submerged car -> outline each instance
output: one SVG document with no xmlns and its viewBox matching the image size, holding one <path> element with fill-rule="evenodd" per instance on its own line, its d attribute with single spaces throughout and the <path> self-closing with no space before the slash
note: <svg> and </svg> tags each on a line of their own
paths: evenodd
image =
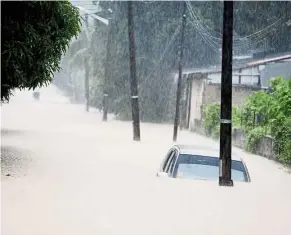
<svg viewBox="0 0 291 235">
<path fill-rule="evenodd" d="M 219 151 L 212 151 L 198 148 L 193 146 L 174 145 L 169 151 L 161 164 L 159 172 L 157 173 L 157 177 L 184 178 L 188 179 L 209 180 L 219 180 Z M 232 155 L 232 163 L 231 176 L 233 181 L 250 182 L 250 176 L 247 169 L 246 165 L 242 159 Z"/>
</svg>

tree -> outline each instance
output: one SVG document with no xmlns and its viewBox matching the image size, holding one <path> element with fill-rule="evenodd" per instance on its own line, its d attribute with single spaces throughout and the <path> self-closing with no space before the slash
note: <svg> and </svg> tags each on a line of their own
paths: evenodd
<svg viewBox="0 0 291 235">
<path fill-rule="evenodd" d="M 265 50 L 265 54 L 287 52 L 291 50 L 291 40 L 289 35 L 291 34 L 291 2 L 285 1 L 236 1 L 234 5 L 234 31 L 238 34 L 234 36 L 234 51 L 249 52 L 252 50 L 258 51 Z M 191 4 L 195 7 L 194 12 L 197 19 L 204 19 L 203 25 L 200 23 L 200 31 L 205 35 L 209 35 L 208 42 L 214 45 L 220 45 L 222 35 L 220 31 L 222 23 L 222 5 L 220 1 L 196 1 Z"/>
<path fill-rule="evenodd" d="M 175 90 L 174 79 L 170 72 L 177 71 L 178 66 L 176 61 L 179 39 L 180 19 L 182 12 L 176 12 L 177 4 L 174 2 L 153 2 L 147 3 L 141 2 L 137 2 L 134 7 L 136 28 L 136 52 L 137 74 L 139 82 L 140 110 L 141 120 L 158 122 L 167 121 L 172 121 L 174 112 L 172 105 L 175 100 Z M 110 54 L 112 55 L 109 62 L 110 66 L 110 75 L 108 83 L 109 103 L 109 112 L 115 113 L 121 119 L 131 119 L 131 114 L 130 95 L 128 42 L 127 33 L 127 6 L 125 2 L 99 2 L 103 10 L 97 14 L 102 17 L 108 18 L 107 8 L 113 9 L 114 19 L 112 23 L 112 28 Z M 95 31 L 90 44 L 88 44 L 92 53 L 92 62 L 90 82 L 91 86 L 91 105 L 101 109 L 102 105 L 102 93 L 104 80 L 105 52 L 106 44 L 107 27 L 96 21 L 96 26 L 89 28 Z M 204 64 L 210 64 L 217 60 L 218 56 L 213 54 L 208 47 L 204 48 L 203 40 L 198 38 L 188 21 L 185 32 L 186 33 L 185 48 L 185 66 L 190 67 L 201 66 Z M 83 49 L 83 47 L 80 42 L 78 48 L 72 45 L 65 57 L 68 61 L 72 59 L 75 52 Z M 81 71 L 80 64 L 77 63 L 68 70 L 77 69 Z M 84 41 L 81 33 L 78 41 Z M 68 68 L 64 63 L 64 70 Z M 155 24 L 158 20 L 161 24 Z"/>
<path fill-rule="evenodd" d="M 256 150 L 258 144 L 264 135 L 270 135 L 274 137 L 274 150 L 276 151 L 278 159 L 289 164 L 291 163 L 291 78 L 287 79 L 279 76 L 271 80 L 269 91 L 260 90 L 253 93 L 248 97 L 243 107 L 237 107 L 233 106 L 232 111 L 232 122 L 234 128 L 241 128 L 246 135 L 246 142 L 245 149 L 252 152 Z M 206 134 L 215 138 L 219 138 L 220 118 L 219 112 L 220 108 L 220 104 L 208 104 L 203 106 L 202 113 L 204 126 Z"/>
<path fill-rule="evenodd" d="M 139 92 L 140 117 L 142 121 L 159 122 L 172 122 L 173 120 L 176 87 L 172 73 L 177 73 L 179 35 L 181 11 L 178 6 L 182 3 L 175 1 L 139 1 L 134 4 L 135 37 L 136 41 L 136 57 Z M 262 38 L 266 36 L 267 44 L 273 45 L 276 53 L 284 50 L 290 48 L 291 42 L 290 34 L 291 27 L 280 22 L 287 22 L 291 10 L 278 14 L 285 4 L 281 2 L 235 2 L 234 29 L 237 33 L 234 39 L 234 49 L 250 53 L 250 49 L 258 49 L 263 43 Z M 185 69 L 202 68 L 219 65 L 221 41 L 222 15 L 222 1 L 197 1 L 187 3 L 187 23 L 185 29 L 185 51 L 183 64 Z M 109 15 L 106 9 L 113 9 L 114 19 L 112 24 L 111 45 L 110 73 L 108 82 L 109 104 L 109 112 L 116 114 L 119 119 L 131 120 L 131 113 L 129 69 L 128 60 L 129 62 L 127 27 L 127 3 L 123 1 L 114 2 L 110 1 L 100 1 L 99 5 L 103 10 L 97 14 L 107 19 Z M 91 105 L 97 108 L 102 108 L 105 59 L 105 52 L 107 36 L 107 26 L 97 21 L 96 26 L 89 28 L 94 31 L 89 47 L 91 52 L 90 101 Z M 75 52 L 83 48 L 80 44 L 78 48 L 74 47 L 70 48 L 66 56 L 70 60 Z M 82 70 L 77 62 L 70 70 L 73 75 Z M 249 39 L 254 48 L 248 47 L 245 39 Z M 82 84 L 80 76 L 72 80 Z M 251 21 L 244 15 L 252 15 Z M 81 34 L 78 41 L 84 41 L 83 37 Z M 278 39 L 282 42 L 277 44 Z M 64 65 L 64 69 L 69 68 Z M 257 7 L 257 11 L 253 10 Z"/>
<path fill-rule="evenodd" d="M 272 49 L 272 52 L 286 52 L 291 50 L 291 42 L 290 37 L 291 31 L 291 27 L 288 23 L 291 19 L 291 1 L 240 1 L 235 4 L 236 6 L 236 15 L 234 25 L 234 27 L 239 34 L 243 37 L 248 37 L 255 46 L 260 47 L 266 50 L 268 49 Z M 244 22 L 243 24 L 240 22 Z"/>
<path fill-rule="evenodd" d="M 85 58 L 88 58 L 89 72 L 89 102 L 90 106 L 101 108 L 102 107 L 104 68 L 106 42 L 108 26 L 102 22 L 87 14 L 83 11 L 80 11 L 82 22 L 81 32 L 78 37 L 70 42 L 69 48 L 65 55 L 62 57 L 61 64 L 61 72 L 55 74 L 54 84 L 65 92 L 70 98 L 72 103 L 83 103 L 85 100 L 85 89 L 84 85 L 85 75 Z M 100 12 L 96 3 L 96 13 L 98 10 L 98 15 L 103 14 Z M 88 21 L 86 24 L 86 17 Z"/>
<path fill-rule="evenodd" d="M 291 94 L 291 78 L 285 80 L 282 76 L 271 79 L 271 87 L 267 93 L 260 91 L 256 92 L 249 96 L 247 102 L 246 100 L 245 108 L 262 116 L 261 121 L 257 125 L 260 129 L 257 130 L 265 130 L 260 136 L 256 129 L 246 129 L 248 135 L 250 150 L 254 145 L 251 140 L 253 139 L 255 140 L 259 139 L 262 135 L 267 133 L 272 135 L 275 139 L 275 147 L 277 151 L 279 159 L 283 160 L 287 163 L 291 163 Z"/>
<path fill-rule="evenodd" d="M 26 1 L 12 2 L 2 1 L 1 4 L 3 14 L 2 17 L 2 53 L 1 51 L 2 68 L 1 101 L 8 100 L 15 88 L 22 89 L 26 88 L 31 89 L 45 85 L 52 81 L 54 73 L 60 69 L 60 63 L 61 57 L 66 51 L 70 41 L 74 36 L 76 37 L 80 31 L 80 21 L 78 9 L 71 5 L 70 1 Z M 19 11 L 14 9 L 21 9 Z"/>
<path fill-rule="evenodd" d="M 138 2 L 135 5 L 136 40 L 137 72 L 139 80 L 140 114 L 141 120 L 145 121 L 158 122 L 168 121 L 172 122 L 174 113 L 173 106 L 175 99 L 175 93 L 176 87 L 173 83 L 174 79 L 170 72 L 177 72 L 178 64 L 177 58 L 178 52 L 180 20 L 183 9 L 178 8 L 180 3 L 174 2 L 152 2 L 148 3 Z M 129 58 L 127 53 L 128 43 L 126 36 L 126 3 L 120 2 L 117 9 L 116 24 L 113 30 L 112 41 L 116 42 L 115 56 L 112 56 L 111 64 L 116 66 L 112 73 L 111 90 L 112 94 L 110 96 L 115 98 L 110 106 L 120 119 L 130 119 L 129 70 L 127 63 Z M 196 67 L 215 63 L 219 57 L 213 53 L 209 47 L 204 47 L 203 40 L 196 35 L 190 22 L 188 21 L 185 31 L 185 67 Z M 109 2 L 104 2 L 107 9 Z"/>
</svg>

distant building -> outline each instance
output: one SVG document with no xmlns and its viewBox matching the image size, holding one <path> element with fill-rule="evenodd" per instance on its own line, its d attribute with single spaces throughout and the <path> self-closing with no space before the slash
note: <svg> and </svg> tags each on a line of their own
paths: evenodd
<svg viewBox="0 0 291 235">
<path fill-rule="evenodd" d="M 221 69 L 215 66 L 210 68 L 196 69 L 186 69 L 183 71 L 184 89 L 183 98 L 182 96 L 183 107 L 181 112 L 182 118 L 181 122 L 185 128 L 188 128 L 194 130 L 201 125 L 201 109 L 202 105 L 216 102 L 220 102 L 221 97 Z M 267 89 L 271 78 L 281 75 L 286 79 L 291 79 L 291 54 L 286 54 L 288 55 L 267 58 L 255 61 L 250 61 L 243 65 L 233 68 L 233 104 L 239 106 L 243 105 L 246 99 L 254 90 Z"/>
</svg>

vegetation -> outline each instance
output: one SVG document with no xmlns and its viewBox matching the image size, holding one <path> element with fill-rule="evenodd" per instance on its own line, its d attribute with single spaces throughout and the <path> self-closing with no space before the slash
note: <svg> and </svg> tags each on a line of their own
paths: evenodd
<svg viewBox="0 0 291 235">
<path fill-rule="evenodd" d="M 257 147 L 257 146 L 262 138 L 266 133 L 264 128 L 260 126 L 259 126 L 252 129 L 247 132 L 246 144 L 245 146 L 246 150 L 254 153 Z"/>
<path fill-rule="evenodd" d="M 220 121 L 220 104 L 218 103 L 214 103 L 216 104 L 211 104 L 203 105 L 202 109 L 203 127 L 204 125 L 206 135 L 214 138 L 218 138 L 219 137 Z"/>
<path fill-rule="evenodd" d="M 161 122 L 173 121 L 175 94 L 176 87 L 173 81 L 173 73 L 177 71 L 177 51 L 179 42 L 182 8 L 182 2 L 152 1 L 140 1 L 134 3 L 137 67 L 140 103 L 140 113 L 142 121 Z M 272 49 L 272 52 L 291 51 L 291 28 L 286 25 L 291 13 L 289 2 L 251 2 L 236 2 L 234 29 L 236 33 L 234 44 L 235 53 L 239 53 L 262 49 Z M 89 26 L 89 31 L 93 33 L 89 39 L 85 39 L 86 34 L 85 25 L 79 38 L 73 42 L 62 62 L 63 74 L 56 75 L 56 84 L 66 90 L 75 102 L 84 102 L 84 67 L 83 60 L 86 53 L 85 47 L 91 52 L 89 56 L 90 66 L 90 105 L 97 108 L 102 107 L 105 62 L 108 27 L 97 20 Z M 110 56 L 109 61 L 110 67 L 109 82 L 109 112 L 115 113 L 120 119 L 131 119 L 131 111 L 129 75 L 128 41 L 127 28 L 127 2 L 101 1 L 98 6 L 104 10 L 97 14 L 105 18 L 112 17 L 112 32 L 109 37 L 110 43 Z M 197 1 L 188 3 L 184 63 L 184 68 L 195 68 L 211 66 L 220 64 L 220 56 L 222 17 L 222 1 L 209 1 L 201 2 Z M 109 16 L 109 7 L 113 12 Z M 286 8 L 286 12 L 281 11 Z"/>
<path fill-rule="evenodd" d="M 23 89 L 25 88 L 34 89 L 39 86 L 47 84 L 52 80 L 54 73 L 60 69 L 59 64 L 61 59 L 61 55 L 65 53 L 70 41 L 72 37 L 77 36 L 80 30 L 79 12 L 69 1 L 24 1 L 14 2 L 2 1 L 1 4 L 3 14 L 2 19 L 2 47 L 1 58 L 2 60 L 1 101 L 8 100 L 15 88 Z"/>
<path fill-rule="evenodd" d="M 202 111 L 203 125 L 205 129 L 206 135 L 210 136 L 214 138 L 219 138 L 220 132 L 220 106 L 219 102 L 214 104 L 207 104 L 202 106 Z M 240 126 L 241 118 L 241 111 L 238 107 L 234 106 L 232 108 L 232 125 L 234 128 Z"/>
<path fill-rule="evenodd" d="M 233 119 L 233 128 L 237 127 L 242 129 L 246 135 L 246 149 L 252 152 L 256 149 L 257 145 L 263 136 L 268 134 L 274 137 L 275 141 L 275 149 L 278 155 L 278 158 L 286 163 L 291 163 L 291 78 L 287 80 L 280 76 L 271 80 L 270 88 L 268 92 L 262 91 L 258 91 L 249 96 L 243 108 L 233 107 L 232 117 Z M 217 138 L 219 135 L 220 104 L 209 104 L 203 106 L 203 123 L 206 133 L 210 136 Z"/>
<path fill-rule="evenodd" d="M 291 79 L 286 80 L 282 77 L 277 77 L 272 80 L 270 89 L 266 94 L 262 91 L 256 92 L 250 96 L 246 103 L 246 108 L 255 112 L 260 115 L 260 119 L 257 124 L 259 126 L 263 128 L 265 134 L 271 134 L 275 139 L 275 146 L 278 153 L 279 158 L 287 162 L 291 162 L 291 106 Z M 247 133 L 252 133 L 247 129 L 246 129 Z"/>
</svg>

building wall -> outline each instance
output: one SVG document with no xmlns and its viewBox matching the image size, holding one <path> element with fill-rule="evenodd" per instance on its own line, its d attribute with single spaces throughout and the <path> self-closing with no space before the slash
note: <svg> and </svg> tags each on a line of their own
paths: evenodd
<svg viewBox="0 0 291 235">
<path fill-rule="evenodd" d="M 274 143 L 275 141 L 273 137 L 269 136 L 263 136 L 260 140 L 256 146 L 254 150 L 254 153 L 265 157 L 269 159 L 276 160 L 278 160 L 276 155 L 274 147 Z M 232 135 L 232 144 L 237 147 L 244 149 L 245 149 L 246 139 L 246 135 L 243 131 L 239 129 L 235 129 Z"/>
<path fill-rule="evenodd" d="M 232 83 L 235 84 L 254 85 L 254 86 L 257 85 L 259 80 L 257 75 L 259 75 L 259 68 L 258 66 L 254 66 L 254 67 L 245 68 L 238 70 L 233 70 Z M 219 72 L 215 73 L 212 73 L 208 75 L 208 79 L 213 83 L 221 83 L 221 73 Z M 238 75 L 241 74 L 240 76 Z"/>
<path fill-rule="evenodd" d="M 189 128 L 191 129 L 195 129 L 195 119 L 197 120 L 201 120 L 201 112 L 200 108 L 202 104 L 203 99 L 203 95 L 205 87 L 206 80 L 201 77 L 195 77 L 193 78 L 192 79 L 192 85 L 191 100 L 190 117 Z"/>
<path fill-rule="evenodd" d="M 191 106 L 190 117 L 190 121 L 189 130 L 195 131 L 201 127 L 201 106 L 205 104 L 220 103 L 221 99 L 221 84 L 216 84 L 210 83 L 205 79 L 193 79 L 192 86 Z M 246 100 L 248 96 L 258 89 L 253 87 L 248 86 L 244 86 L 234 86 L 232 94 L 232 104 L 238 106 L 242 106 Z"/>
<path fill-rule="evenodd" d="M 235 84 L 250 85 L 257 86 L 259 82 L 259 76 L 257 75 L 260 75 L 261 83 L 262 88 L 266 88 L 269 87 L 269 81 L 274 77 L 281 75 L 286 79 L 289 79 L 291 76 L 291 63 L 290 59 L 285 61 L 270 63 L 268 63 L 264 65 L 256 65 L 252 67 L 244 68 L 243 68 L 239 70 L 233 70 L 232 82 Z M 221 83 L 221 74 L 222 73 L 219 72 L 215 73 L 210 73 L 207 77 L 212 83 L 219 84 Z M 238 75 L 241 74 L 240 76 Z"/>
<path fill-rule="evenodd" d="M 233 105 L 242 106 L 246 100 L 246 98 L 254 91 L 259 89 L 253 87 L 247 86 L 233 86 L 232 95 L 232 101 Z M 219 84 L 212 84 L 210 83 L 205 86 L 205 90 L 203 96 L 203 104 L 209 104 L 213 103 L 218 102 L 220 103 L 221 97 L 221 85 Z"/>
<path fill-rule="evenodd" d="M 280 75 L 284 76 L 285 79 L 287 79 L 291 78 L 291 61 L 284 61 L 280 63 L 273 63 L 267 64 L 264 66 L 264 70 L 263 68 L 260 73 L 261 75 L 262 87 L 265 88 L 269 87 L 269 82 L 271 79 Z"/>
<path fill-rule="evenodd" d="M 255 65 L 251 67 L 233 70 L 233 81 L 232 104 L 238 106 L 242 106 L 246 100 L 248 96 L 255 91 L 260 89 L 259 84 L 259 79 L 261 79 L 261 87 L 268 87 L 268 84 L 271 78 L 276 76 L 283 75 L 286 79 L 291 77 L 291 60 L 288 61 L 282 61 L 279 63 L 268 63 L 265 65 Z M 203 73 L 197 74 L 197 73 L 192 75 L 193 82 L 192 83 L 191 109 L 190 114 L 190 122 L 189 128 L 192 130 L 198 129 L 197 124 L 201 122 L 201 106 L 204 104 L 209 104 L 219 102 L 220 104 L 221 96 L 221 72 L 214 72 L 216 73 L 202 74 Z"/>
</svg>

